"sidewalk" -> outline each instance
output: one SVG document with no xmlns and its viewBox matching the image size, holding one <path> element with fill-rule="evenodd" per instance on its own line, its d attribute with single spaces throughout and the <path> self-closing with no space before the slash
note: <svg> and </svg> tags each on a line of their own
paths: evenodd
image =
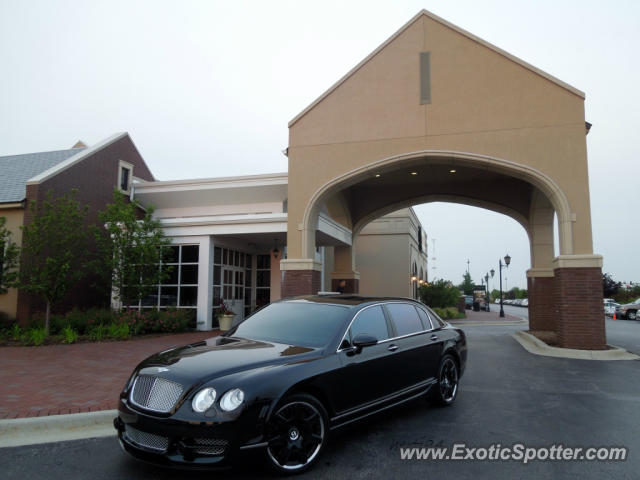
<svg viewBox="0 0 640 480">
<path fill-rule="evenodd" d="M 524 318 L 505 313 L 505 318 L 500 318 L 498 312 L 489 312 L 483 311 L 475 312 L 471 310 L 466 310 L 467 317 L 464 319 L 454 319 L 447 321 L 453 325 L 509 325 L 518 324 L 527 325 L 529 321 Z"/>
<path fill-rule="evenodd" d="M 39 347 L 0 347 L 0 419 L 7 419 L 110 410 L 117 408 L 118 396 L 134 367 L 142 360 L 152 354 L 172 347 L 196 342 L 217 335 L 219 331 L 208 331 L 159 336 L 122 341 L 43 346 Z"/>
</svg>

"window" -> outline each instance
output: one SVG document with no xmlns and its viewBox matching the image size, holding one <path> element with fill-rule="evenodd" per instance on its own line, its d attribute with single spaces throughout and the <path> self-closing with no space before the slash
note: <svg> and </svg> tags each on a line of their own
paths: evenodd
<svg viewBox="0 0 640 480">
<path fill-rule="evenodd" d="M 133 165 L 127 162 L 120 160 L 118 170 L 118 188 L 124 193 L 130 193 L 131 189 L 131 184 L 133 173 Z"/>
<path fill-rule="evenodd" d="M 270 261 L 271 257 L 270 253 L 265 255 L 257 255 L 256 276 L 256 307 L 260 308 L 270 303 L 270 278 L 271 274 L 270 267 Z"/>
<path fill-rule="evenodd" d="M 432 323 L 429 318 L 429 317 L 425 311 L 420 308 L 416 307 L 417 310 L 424 327 L 424 329 L 429 330 L 433 328 L 438 328 L 435 324 L 432 328 Z"/>
<path fill-rule="evenodd" d="M 374 306 L 372 307 L 366 308 L 358 313 L 351 326 L 351 339 L 360 334 L 368 334 L 374 336 L 380 341 L 387 339 L 389 337 L 386 319 L 381 306 Z"/>
<path fill-rule="evenodd" d="M 424 330 L 415 308 L 413 305 L 397 303 L 386 304 L 388 310 L 391 315 L 393 323 L 396 329 L 397 336 L 404 336 Z"/>
<path fill-rule="evenodd" d="M 168 272 L 168 276 L 158 285 L 154 285 L 154 289 L 151 293 L 141 300 L 140 305 L 128 307 L 161 309 L 170 308 L 197 308 L 199 245 L 173 245 L 163 249 L 162 259 L 158 264 L 158 268 Z"/>
</svg>

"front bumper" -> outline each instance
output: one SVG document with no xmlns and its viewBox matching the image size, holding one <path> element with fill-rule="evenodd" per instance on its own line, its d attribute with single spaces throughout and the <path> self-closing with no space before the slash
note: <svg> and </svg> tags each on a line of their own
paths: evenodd
<svg viewBox="0 0 640 480">
<path fill-rule="evenodd" d="M 230 467 L 241 456 L 261 451 L 266 445 L 263 441 L 261 422 L 254 408 L 249 408 L 232 421 L 196 421 L 179 418 L 178 414 L 167 417 L 159 417 L 134 409 L 125 398 L 120 398 L 119 415 L 114 421 L 120 443 L 124 450 L 139 460 L 159 465 L 184 468 L 205 469 Z"/>
</svg>

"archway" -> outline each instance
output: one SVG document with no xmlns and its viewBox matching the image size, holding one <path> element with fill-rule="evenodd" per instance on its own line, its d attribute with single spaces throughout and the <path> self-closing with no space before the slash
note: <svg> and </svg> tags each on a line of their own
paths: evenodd
<svg viewBox="0 0 640 480">
<path fill-rule="evenodd" d="M 317 225 L 320 212 L 354 236 L 369 221 L 389 211 L 417 203 L 437 200 L 468 204 L 503 213 L 518 221 L 527 231 L 531 247 L 531 267 L 527 274 L 530 293 L 530 327 L 555 330 L 563 347 L 601 349 L 605 346 L 601 280 L 602 257 L 593 254 L 588 184 L 583 93 L 428 12 L 422 11 L 311 105 L 290 122 L 287 257 L 283 262 L 283 295 L 316 292 L 321 278 L 314 258 Z M 345 279 L 351 291 L 358 291 L 358 274 L 353 265 L 353 248 L 348 244 L 336 248 L 334 279 Z M 553 214 L 558 217 L 560 252 L 553 256 Z"/>
</svg>

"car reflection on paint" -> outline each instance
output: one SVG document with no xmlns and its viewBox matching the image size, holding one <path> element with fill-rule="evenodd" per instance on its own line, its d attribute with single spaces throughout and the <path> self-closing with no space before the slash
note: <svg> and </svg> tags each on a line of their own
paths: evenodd
<svg viewBox="0 0 640 480">
<path fill-rule="evenodd" d="M 161 352 L 148 358 L 136 368 L 120 396 L 118 416 L 115 421 L 119 440 L 124 449 L 138 459 L 170 466 L 210 468 L 229 465 L 246 453 L 258 453 L 279 473 L 295 473 L 309 468 L 323 452 L 330 431 L 391 407 L 422 396 L 444 405 L 453 404 L 458 392 L 458 382 L 464 371 L 467 354 L 465 333 L 443 321 L 428 307 L 408 299 L 376 298 L 340 295 L 302 297 L 274 303 L 257 312 L 225 334 L 202 342 Z"/>
</svg>

